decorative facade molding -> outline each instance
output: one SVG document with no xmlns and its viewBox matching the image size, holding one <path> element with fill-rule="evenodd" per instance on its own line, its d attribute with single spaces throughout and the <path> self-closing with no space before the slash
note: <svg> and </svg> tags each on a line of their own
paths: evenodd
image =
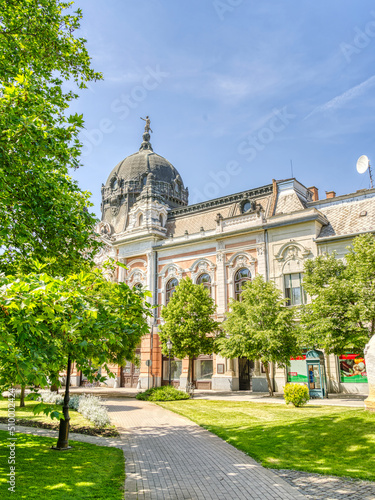
<svg viewBox="0 0 375 500">
<path fill-rule="evenodd" d="M 244 191 L 236 194 L 219 198 L 196 204 L 183 207 L 176 208 L 171 211 L 170 216 L 173 217 L 183 215 L 189 213 L 197 212 L 215 207 L 227 205 L 227 204 L 243 200 L 250 198 L 256 198 L 262 196 L 267 195 L 272 193 L 272 184 L 252 190 Z"/>
<path fill-rule="evenodd" d="M 215 273 L 216 265 L 212 263 L 209 259 L 205 258 L 197 259 L 189 269 L 191 276 L 192 281 L 196 284 L 199 277 L 203 274 L 207 274 L 210 276 L 211 284 L 211 293 L 214 297 L 213 291 L 216 286 Z"/>
<path fill-rule="evenodd" d="M 311 249 L 305 247 L 297 241 L 291 241 L 284 244 L 274 256 L 276 260 L 280 262 L 287 259 L 294 258 L 299 253 L 302 258 L 308 257 L 311 253 Z"/>
<path fill-rule="evenodd" d="M 138 231 L 154 229 L 163 233 L 166 233 L 166 223 L 169 209 L 167 205 L 154 200 L 142 199 L 135 203 L 129 212 L 129 221 L 125 232 L 132 231 Z M 140 224 L 140 216 L 142 216 L 142 221 Z"/>
<path fill-rule="evenodd" d="M 304 262 L 312 253 L 310 249 L 305 247 L 300 243 L 295 241 L 291 241 L 284 244 L 274 256 L 279 263 L 281 273 L 283 274 L 296 273 L 303 272 Z"/>
<path fill-rule="evenodd" d="M 97 230 L 101 236 L 109 238 L 113 231 L 111 225 L 107 222 L 103 221 L 99 223 L 97 227 Z"/>
<path fill-rule="evenodd" d="M 248 268 L 250 272 L 252 279 L 255 275 L 255 267 L 257 260 L 249 254 L 244 252 L 238 252 L 233 255 L 226 265 L 228 270 L 228 280 L 227 282 L 229 286 L 229 297 L 232 298 L 234 297 L 234 279 L 237 272 L 239 270 L 242 268 Z"/>
<path fill-rule="evenodd" d="M 141 287 L 146 287 L 147 285 L 147 271 L 142 271 L 142 270 L 138 268 L 134 268 L 131 272 L 128 273 L 127 278 L 127 284 L 132 288 L 135 284 L 139 283 L 143 286 Z"/>
<path fill-rule="evenodd" d="M 175 278 L 180 282 L 183 277 L 184 270 L 174 263 L 165 265 L 161 271 L 158 275 L 161 279 L 161 284 L 162 304 L 166 306 L 166 285 L 170 279 Z"/>
</svg>

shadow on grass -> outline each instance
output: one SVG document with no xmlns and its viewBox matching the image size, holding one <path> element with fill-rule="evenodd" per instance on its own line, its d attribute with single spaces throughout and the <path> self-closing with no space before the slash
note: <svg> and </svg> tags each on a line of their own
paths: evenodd
<svg viewBox="0 0 375 500">
<path fill-rule="evenodd" d="M 359 478 L 375 481 L 375 415 L 360 409 L 311 406 L 297 409 L 285 406 L 260 404 L 258 416 L 253 402 L 246 405 L 226 405 L 211 404 L 219 402 L 208 402 L 200 408 L 173 404 L 163 406 L 191 419 L 249 455 L 266 467 L 301 470 L 311 472 Z"/>
<path fill-rule="evenodd" d="M 238 429 L 219 426 L 204 425 L 206 428 L 248 454 L 268 467 L 301 470 L 305 471 L 375 480 L 375 453 L 374 430 L 364 429 L 355 417 L 335 422 L 329 417 L 322 417 L 318 422 L 313 417 L 303 422 L 295 422 L 288 424 L 269 426 L 255 425 L 251 427 Z"/>
<path fill-rule="evenodd" d="M 60 452 L 51 450 L 51 446 L 56 444 L 56 439 L 21 434 L 17 434 L 16 447 L 16 493 L 8 498 L 21 499 L 85 499 L 108 499 L 119 500 L 123 498 L 124 471 L 124 459 L 122 450 L 114 448 L 101 447 L 90 444 L 75 442 L 71 442 L 73 449 L 68 451 Z M 9 451 L 6 446 L 8 435 L 5 431 L 0 431 L 1 444 L 0 449 L 0 482 L 2 492 L 6 492 L 9 469 L 8 460 Z M 2 494 L 2 498 L 7 498 Z"/>
</svg>

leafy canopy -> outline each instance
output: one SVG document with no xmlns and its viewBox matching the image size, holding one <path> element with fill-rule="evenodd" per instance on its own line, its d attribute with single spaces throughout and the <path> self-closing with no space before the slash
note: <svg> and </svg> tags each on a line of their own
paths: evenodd
<svg viewBox="0 0 375 500">
<path fill-rule="evenodd" d="M 82 115 L 68 115 L 67 110 L 70 102 L 78 97 L 69 87 L 85 88 L 88 81 L 100 79 L 101 75 L 92 70 L 84 38 L 75 38 L 74 33 L 79 27 L 81 12 L 68 13 L 73 2 L 61 2 L 57 0 L 0 0 L 0 220 L 0 270 L 11 273 L 18 269 L 29 270 L 33 259 L 45 261 L 53 257 L 57 258 L 50 273 L 58 275 L 79 271 L 86 262 L 90 262 L 99 244 L 92 237 L 95 220 L 94 215 L 89 213 L 89 193 L 81 191 L 68 174 L 69 168 L 78 168 L 81 144 L 78 139 L 79 132 L 83 125 Z"/>
<path fill-rule="evenodd" d="M 172 351 L 173 355 L 181 359 L 185 357 L 193 358 L 201 354 L 210 354 L 215 352 L 215 332 L 220 325 L 211 317 L 215 314 L 216 307 L 214 301 L 211 297 L 208 290 L 202 285 L 193 284 L 192 280 L 188 276 L 185 279 L 181 280 L 170 300 L 167 306 L 162 309 L 161 315 L 165 322 L 160 328 L 159 336 L 162 344 L 162 350 L 164 354 L 168 354 L 166 343 L 169 337 L 173 344 Z"/>
<path fill-rule="evenodd" d="M 298 352 L 296 333 L 293 318 L 293 309 L 285 306 L 285 299 L 281 299 L 281 293 L 272 282 L 265 282 L 262 276 L 258 275 L 252 281 L 245 284 L 241 297 L 241 301 L 231 301 L 230 310 L 222 326 L 224 332 L 226 336 L 218 340 L 220 354 L 228 358 L 245 357 L 252 359 L 261 359 L 267 370 L 269 362 L 275 362 L 285 365 L 289 363 L 290 357 Z"/>
<path fill-rule="evenodd" d="M 344 262 L 336 258 L 335 254 L 327 254 L 319 256 L 305 263 L 305 272 L 303 284 L 306 291 L 312 298 L 312 302 L 303 307 L 301 313 L 301 340 L 306 345 L 323 348 L 329 353 L 340 355 L 347 350 L 362 350 L 374 333 L 375 325 L 375 237 L 371 234 L 365 234 L 354 239 Z"/>
<path fill-rule="evenodd" d="M 16 383 L 24 385 L 49 385 L 48 379 L 56 384 L 59 372 L 66 370 L 68 355 L 90 380 L 97 379 L 102 380 L 89 360 L 95 359 L 95 363 L 108 369 L 107 363 L 123 364 L 125 359 L 132 360 L 137 345 L 148 330 L 147 317 L 151 315 L 146 298 L 150 293 L 131 289 L 124 283 L 117 283 L 106 280 L 101 271 L 82 272 L 63 278 L 50 276 L 41 270 L 36 273 L 0 277 L 0 388 L 5 389 Z"/>
</svg>

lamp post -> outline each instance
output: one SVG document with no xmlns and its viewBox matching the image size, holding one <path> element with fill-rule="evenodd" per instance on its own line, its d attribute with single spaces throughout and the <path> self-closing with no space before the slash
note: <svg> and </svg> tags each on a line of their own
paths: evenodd
<svg viewBox="0 0 375 500">
<path fill-rule="evenodd" d="M 169 352 L 169 385 L 171 385 L 171 350 L 173 346 L 173 344 L 170 339 L 168 339 L 167 344 L 167 348 Z"/>
</svg>

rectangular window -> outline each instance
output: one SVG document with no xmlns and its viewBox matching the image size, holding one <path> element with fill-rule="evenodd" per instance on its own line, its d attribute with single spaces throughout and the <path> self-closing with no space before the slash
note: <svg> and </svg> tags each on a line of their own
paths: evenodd
<svg viewBox="0 0 375 500">
<path fill-rule="evenodd" d="M 179 380 L 182 372 L 182 361 L 177 359 L 171 359 L 171 380 Z M 163 380 L 169 380 L 169 360 L 164 358 L 163 363 Z"/>
<path fill-rule="evenodd" d="M 348 353 L 343 355 L 339 356 L 340 373 L 340 381 L 343 383 L 368 383 L 365 360 L 362 354 L 354 354 Z"/>
<path fill-rule="evenodd" d="M 288 274 L 284 275 L 284 288 L 285 298 L 288 299 L 286 305 L 300 305 L 306 303 L 306 295 L 304 291 L 302 286 L 303 274 L 301 273 L 296 273 L 292 274 Z"/>
<path fill-rule="evenodd" d="M 213 360 L 211 359 L 196 359 L 194 362 L 194 369 L 195 379 L 198 380 L 207 380 L 212 378 L 213 374 Z"/>
</svg>

